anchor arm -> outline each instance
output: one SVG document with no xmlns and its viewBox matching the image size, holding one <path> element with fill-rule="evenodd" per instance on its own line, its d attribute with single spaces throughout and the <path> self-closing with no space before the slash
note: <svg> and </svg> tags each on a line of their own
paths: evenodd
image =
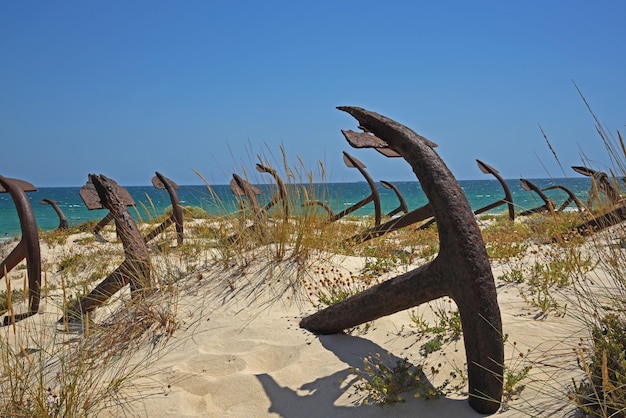
<svg viewBox="0 0 626 418">
<path fill-rule="evenodd" d="M 377 297 L 379 293 L 402 301 L 399 306 L 411 305 L 403 298 L 410 297 L 414 307 L 429 298 L 421 295 L 422 287 L 433 297 L 446 294 L 456 301 L 460 313 L 467 356 L 470 404 L 477 412 L 492 413 L 499 409 L 503 390 L 502 383 L 504 355 L 501 320 L 494 280 L 483 240 L 466 197 L 450 171 L 433 149 L 432 143 L 401 124 L 376 113 L 358 107 L 338 107 L 353 116 L 369 133 L 364 142 L 378 148 L 388 148 L 401 155 L 411 166 L 428 198 L 439 227 L 440 251 L 436 259 L 428 265 L 371 288 L 364 296 L 356 295 L 302 320 L 301 325 L 310 330 L 322 330 L 330 308 L 344 321 L 328 331 L 333 331 L 347 323 L 355 324 L 364 318 L 374 319 L 388 313 L 389 298 L 381 300 Z M 411 286 L 416 290 L 407 294 L 406 283 L 415 279 Z M 350 143 L 350 131 L 344 131 L 344 135 Z M 354 303 L 355 299 L 361 298 L 362 303 Z M 428 285 L 434 282 L 438 285 Z"/>
<path fill-rule="evenodd" d="M 22 260 L 26 258 L 28 283 L 28 308 L 26 313 L 15 315 L 14 319 L 17 321 L 37 313 L 40 305 L 41 273 L 41 258 L 39 240 L 37 226 L 34 214 L 28 198 L 25 193 L 27 191 L 33 191 L 37 189 L 29 183 L 21 180 L 7 178 L 0 175 L 0 192 L 8 192 L 11 196 L 13 200 L 17 211 L 22 233 L 22 237 L 20 242 L 17 246 L 9 255 L 5 261 L 0 265 L 2 269 L 0 274 L 10 270 Z M 10 317 L 4 317 L 4 325 L 10 324 Z"/>
</svg>

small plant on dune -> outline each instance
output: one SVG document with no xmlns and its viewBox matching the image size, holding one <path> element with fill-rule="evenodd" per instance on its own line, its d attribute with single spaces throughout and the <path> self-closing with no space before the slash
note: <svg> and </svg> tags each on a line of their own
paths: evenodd
<svg viewBox="0 0 626 418">
<path fill-rule="evenodd" d="M 325 267 L 317 267 L 314 272 L 313 276 L 321 277 L 317 280 L 305 279 L 304 285 L 307 290 L 309 298 L 317 309 L 322 309 L 340 302 L 378 283 L 378 281 L 368 276 L 359 276 L 346 272 L 345 273 L 333 267 L 327 270 Z"/>
<path fill-rule="evenodd" d="M 10 295 L 6 290 L 0 291 L 0 315 L 2 315 L 8 311 L 10 303 L 13 302 L 25 301 L 25 292 L 21 289 L 15 289 L 10 291 Z"/>
<path fill-rule="evenodd" d="M 394 365 L 389 365 L 393 362 L 390 357 L 387 362 L 377 352 L 374 356 L 368 356 L 363 359 L 363 370 L 357 369 L 351 370 L 357 374 L 357 382 L 355 386 L 357 390 L 366 394 L 365 403 L 372 403 L 381 407 L 390 404 L 406 402 L 406 394 L 411 392 L 413 398 L 436 399 L 447 394 L 460 390 L 460 386 L 452 383 L 456 378 L 455 373 L 451 373 L 450 379 L 446 379 L 438 387 L 434 387 L 424 372 L 423 366 L 416 366 L 410 363 L 407 358 L 397 359 Z M 437 375 L 440 370 L 434 367 L 430 371 L 432 376 Z M 391 357 L 389 353 L 386 354 Z"/>
<path fill-rule="evenodd" d="M 619 417 L 626 416 L 626 317 L 624 307 L 626 303 L 626 284 L 624 267 L 626 263 L 614 264 L 616 257 L 623 257 L 623 251 L 613 247 L 602 245 L 596 247 L 601 261 L 601 268 L 608 275 L 591 278 L 579 278 L 574 282 L 581 313 L 580 319 L 588 332 L 587 339 L 582 338 L 575 350 L 579 366 L 585 378 L 573 382 L 570 398 L 583 412 L 591 416 L 608 417 Z"/>
<path fill-rule="evenodd" d="M 408 312 L 413 325 L 421 336 L 428 338 L 428 340 L 420 346 L 420 353 L 425 357 L 444 348 L 445 345 L 457 340 L 462 336 L 462 327 L 459 310 L 451 305 L 454 302 L 450 299 L 440 301 L 438 304 L 428 304 L 429 308 L 434 318 L 432 322 L 426 319 L 423 314 L 418 314 L 415 309 Z"/>
<path fill-rule="evenodd" d="M 503 409 L 508 409 L 509 403 L 520 397 L 527 385 L 523 382 L 527 380 L 533 367 L 532 362 L 529 358 L 530 348 L 525 352 L 519 349 L 515 341 L 509 344 L 511 351 L 508 362 L 504 365 L 503 388 Z M 508 335 L 504 335 L 504 342 L 507 343 Z"/>
<path fill-rule="evenodd" d="M 600 318 L 598 325 L 593 328 L 592 337 L 593 346 L 590 354 L 585 347 L 576 351 L 580 366 L 586 375 L 586 380 L 574 385 L 575 390 L 571 397 L 582 410 L 589 415 L 607 417 L 620 417 L 626 415 L 626 321 L 621 315 L 612 313 Z"/>
</svg>

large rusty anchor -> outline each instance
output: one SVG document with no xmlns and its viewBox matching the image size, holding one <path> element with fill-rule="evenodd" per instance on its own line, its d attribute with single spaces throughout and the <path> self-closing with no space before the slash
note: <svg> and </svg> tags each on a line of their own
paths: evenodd
<svg viewBox="0 0 626 418">
<path fill-rule="evenodd" d="M 573 227 L 570 231 L 583 236 L 587 236 L 599 231 L 626 221 L 626 204 L 620 203 L 621 199 L 618 188 L 606 173 L 579 166 L 571 167 L 578 173 L 591 177 L 592 182 L 588 204 L 592 204 L 593 200 L 598 198 L 599 193 L 603 193 L 612 205 L 611 209 Z M 559 240 L 559 236 L 552 239 Z"/>
<path fill-rule="evenodd" d="M 253 212 L 256 222 L 266 223 L 267 219 L 266 212 L 260 205 L 256 196 L 260 196 L 262 193 L 260 189 L 254 186 L 246 180 L 237 174 L 233 174 L 233 178 L 230 182 L 230 187 L 233 194 L 238 197 L 246 199 Z M 244 209 L 246 205 L 243 201 L 239 201 L 240 208 Z"/>
<path fill-rule="evenodd" d="M 580 174 L 590 177 L 592 183 L 587 204 L 590 208 L 593 202 L 598 199 L 600 193 L 605 195 L 611 205 L 614 205 L 618 203 L 620 199 L 619 188 L 615 181 L 612 181 L 608 174 L 604 172 L 595 170 L 582 166 L 572 166 L 572 169 Z"/>
<path fill-rule="evenodd" d="M 553 201 L 544 193 L 543 193 L 542 189 L 532 182 L 526 179 L 520 179 L 520 184 L 523 190 L 528 191 L 532 191 L 536 193 L 542 200 L 544 204 L 524 211 L 519 213 L 519 216 L 527 216 L 532 214 L 548 212 L 552 213 L 555 209 L 555 205 Z"/>
<path fill-rule="evenodd" d="M 57 228 L 57 229 L 62 230 L 67 229 L 68 227 L 68 223 L 67 219 L 61 209 L 58 205 L 58 202 L 45 198 L 38 203 L 43 204 L 41 205 L 47 204 L 51 205 L 56 213 L 59 219 L 59 224 Z"/>
<path fill-rule="evenodd" d="M 559 213 L 563 212 L 572 202 L 576 205 L 578 212 L 585 212 L 585 207 L 584 203 L 580 200 L 572 190 L 562 185 L 557 184 L 543 189 L 543 191 L 556 190 L 556 189 L 561 190 L 567 193 L 568 197 L 555 212 Z"/>
<path fill-rule="evenodd" d="M 93 175 L 90 174 L 88 182 L 82 187 L 79 193 L 88 210 L 102 209 L 106 207 L 97 192 L 94 185 L 91 180 Z M 135 206 L 135 203 L 132 197 L 126 189 L 120 186 L 114 181 L 109 179 L 113 187 L 116 188 L 116 192 L 118 197 L 123 204 L 127 206 Z M 93 232 L 98 241 L 104 242 L 104 238 L 100 234 L 101 230 L 114 219 L 113 213 L 109 212 L 95 225 Z"/>
<path fill-rule="evenodd" d="M 425 192 L 439 227 L 440 252 L 433 261 L 371 288 L 303 319 L 299 326 L 318 334 L 332 334 L 445 296 L 451 297 L 457 304 L 461 319 L 467 359 L 469 387 L 469 404 L 479 413 L 493 413 L 499 409 L 503 388 L 502 380 L 504 352 L 501 320 L 494 281 L 484 242 L 468 201 L 457 181 L 432 147 L 432 143 L 408 128 L 382 115 L 358 107 L 338 107 L 353 116 L 371 134 L 341 131 L 352 146 L 390 149 L 400 154 L 412 167 Z"/>
<path fill-rule="evenodd" d="M 478 166 L 482 173 L 486 174 L 490 174 L 494 176 L 500 184 L 506 194 L 504 198 L 490 204 L 475 211 L 474 214 L 480 214 L 486 212 L 495 208 L 503 205 L 507 205 L 509 218 L 511 220 L 515 220 L 515 213 L 512 194 L 505 180 L 502 178 L 497 170 L 491 166 L 477 159 L 476 161 Z"/>
<path fill-rule="evenodd" d="M 355 243 L 361 243 L 369 240 L 414 224 L 429 219 L 417 229 L 424 229 L 436 222 L 436 218 L 433 218 L 433 212 L 429 202 L 425 205 L 413 210 L 398 218 L 392 219 L 378 226 L 372 228 L 360 234 L 350 237 L 347 241 Z M 504 198 L 478 209 L 473 212 L 477 215 L 506 204 L 508 208 L 509 218 L 514 221 L 515 214 L 512 195 L 508 186 L 504 179 L 500 176 L 497 170 L 489 165 L 479 160 L 476 160 L 479 168 L 483 173 L 493 175 L 501 185 L 505 194 Z M 355 133 L 353 135 L 353 140 L 358 140 L 357 135 L 365 141 L 369 140 L 367 133 Z M 393 157 L 398 156 L 386 149 L 384 155 Z M 436 147 L 435 143 L 429 141 L 430 147 Z M 381 151 L 381 149 L 376 150 Z"/>
<path fill-rule="evenodd" d="M 5 326 L 24 319 L 38 312 L 40 303 L 41 275 L 41 257 L 37 226 L 34 214 L 28 198 L 25 193 L 37 190 L 32 184 L 22 180 L 0 176 L 0 193 L 8 192 L 14 202 L 20 222 L 22 237 L 18 244 L 0 264 L 0 273 L 4 276 L 25 259 L 27 267 L 28 289 L 28 305 L 27 312 L 19 314 L 8 315 L 4 317 L 2 325 Z"/>
<path fill-rule="evenodd" d="M 346 152 L 344 150 L 343 155 L 343 160 L 347 167 L 356 168 L 365 179 L 370 189 L 370 194 L 366 197 L 340 212 L 334 215 L 333 211 L 325 203 L 316 201 L 304 203 L 304 206 L 311 206 L 316 205 L 321 207 L 329 213 L 328 223 L 332 223 L 350 214 L 372 202 L 374 203 L 375 219 L 375 224 L 376 226 L 380 225 L 382 219 L 380 198 L 378 190 L 374 181 L 369 175 L 366 170 L 366 166 L 360 161 Z"/>
<path fill-rule="evenodd" d="M 387 214 L 388 217 L 392 217 L 401 212 L 404 214 L 408 213 L 408 206 L 404 197 L 395 184 L 382 180 L 380 182 L 382 186 L 393 191 L 398 199 L 400 205 L 394 209 Z"/>
<path fill-rule="evenodd" d="M 230 187 L 233 194 L 239 198 L 245 198 L 252 211 L 254 217 L 253 224 L 245 229 L 247 231 L 257 231 L 263 239 L 265 235 L 265 231 L 261 226 L 267 224 L 269 210 L 282 201 L 282 212 L 284 221 L 288 221 L 288 205 L 287 190 L 284 182 L 273 168 L 257 163 L 255 168 L 258 172 L 270 174 L 275 180 L 278 191 L 270 201 L 262 208 L 256 196 L 262 195 L 262 191 L 237 174 L 233 174 L 233 178 L 230 182 Z M 240 238 L 242 234 L 236 233 L 227 238 L 229 242 L 236 242 Z M 246 205 L 244 201 L 240 199 L 239 203 L 241 210 L 245 209 Z"/>
<path fill-rule="evenodd" d="M 256 197 L 262 195 L 262 191 L 237 174 L 233 174 L 233 178 L 230 182 L 230 187 L 233 194 L 238 197 L 244 197 L 248 202 L 257 220 L 263 222 L 267 221 L 267 215 L 271 208 L 282 201 L 283 218 L 286 222 L 289 213 L 288 208 L 288 202 L 286 186 L 282 179 L 273 168 L 257 163 L 256 170 L 261 173 L 268 173 L 274 178 L 278 190 L 274 197 L 262 208 Z M 240 202 L 240 206 L 243 208 L 243 202 Z"/>
<path fill-rule="evenodd" d="M 176 183 L 166 177 L 159 172 L 155 172 L 155 175 L 151 181 L 154 187 L 161 190 L 165 189 L 168 193 L 172 206 L 172 214 L 167 219 L 148 234 L 144 239 L 146 243 L 150 241 L 163 232 L 168 227 L 174 223 L 177 236 L 177 242 L 180 246 L 184 240 L 183 217 L 183 209 L 181 205 L 176 190 L 180 189 Z"/>
<path fill-rule="evenodd" d="M 275 196 L 267 203 L 263 209 L 264 213 L 268 213 L 271 208 L 280 202 L 282 202 L 283 218 L 287 222 L 289 215 L 288 203 L 287 190 L 284 182 L 281 177 L 277 174 L 276 170 L 269 166 L 267 166 L 257 163 L 256 166 L 256 170 L 261 173 L 267 173 L 271 175 L 274 179 L 278 190 Z"/>
<path fill-rule="evenodd" d="M 151 265 L 147 247 L 136 224 L 127 207 L 127 201 L 124 196 L 127 192 L 113 180 L 101 175 L 89 174 L 89 181 L 81 188 L 80 195 L 88 207 L 97 205 L 108 209 L 111 217 L 115 222 L 118 235 L 123 245 L 125 258 L 121 265 L 110 274 L 89 293 L 67 309 L 66 314 L 58 321 L 61 322 L 81 316 L 97 308 L 125 286 L 130 283 L 131 297 L 137 297 L 145 290 L 151 288 Z"/>
<path fill-rule="evenodd" d="M 486 174 L 490 174 L 494 176 L 500 184 L 505 194 L 504 198 L 501 199 L 478 209 L 473 212 L 476 215 L 478 215 L 503 205 L 507 205 L 509 218 L 511 220 L 515 220 L 515 213 L 512 194 L 506 182 L 495 168 L 477 159 L 476 161 L 478 166 L 482 173 Z M 429 221 L 419 226 L 418 230 L 426 229 L 435 222 L 435 218 L 431 218 Z"/>
</svg>

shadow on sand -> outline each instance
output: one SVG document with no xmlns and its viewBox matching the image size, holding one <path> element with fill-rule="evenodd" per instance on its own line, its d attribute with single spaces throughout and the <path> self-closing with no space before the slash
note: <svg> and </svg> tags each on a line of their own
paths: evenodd
<svg viewBox="0 0 626 418">
<path fill-rule="evenodd" d="M 352 405 L 345 405 L 351 401 L 342 400 L 342 405 L 334 405 L 340 397 L 345 397 L 346 385 L 355 382 L 354 373 L 349 370 L 363 367 L 363 358 L 376 353 L 384 353 L 388 351 L 368 339 L 342 334 L 334 335 L 319 335 L 319 340 L 324 347 L 333 353 L 346 365 L 345 369 L 328 376 L 318 378 L 295 389 L 281 386 L 268 374 L 260 374 L 256 376 L 262 385 L 271 402 L 268 412 L 287 418 L 306 417 L 421 417 L 479 417 L 484 416 L 475 412 L 465 400 L 442 398 L 435 400 L 414 399 L 409 393 L 407 403 L 399 403 L 383 407 L 362 403 L 356 397 Z M 401 359 L 391 354 L 389 358 L 392 364 Z M 304 358 L 302 366 L 306 367 Z"/>
</svg>

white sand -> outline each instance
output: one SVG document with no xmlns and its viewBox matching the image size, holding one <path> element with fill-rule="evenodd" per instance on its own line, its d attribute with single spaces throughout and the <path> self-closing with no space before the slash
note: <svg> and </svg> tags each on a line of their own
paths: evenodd
<svg viewBox="0 0 626 418">
<path fill-rule="evenodd" d="M 368 327 L 363 326 L 342 335 L 316 336 L 298 327 L 300 319 L 316 310 L 309 301 L 298 298 L 277 297 L 276 292 L 289 279 L 287 272 L 278 285 L 274 276 L 272 286 L 267 284 L 268 271 L 260 264 L 250 267 L 244 275 L 224 271 L 217 265 L 203 270 L 201 280 L 194 276 L 179 282 L 181 289 L 179 320 L 182 326 L 168 343 L 171 349 L 149 367 L 151 377 L 139 379 L 136 383 L 144 399 L 131 405 L 128 416 L 165 417 L 415 417 L 467 417 L 482 416 L 471 409 L 466 397 L 460 396 L 432 400 L 416 399 L 409 392 L 406 402 L 382 407 L 363 403 L 365 393 L 355 390 L 356 375 L 352 369 L 363 368 L 363 358 L 378 353 L 390 364 L 406 356 L 413 365 L 424 361 L 419 348 L 426 340 L 419 337 L 407 311 L 379 319 Z M 531 361 L 536 363 L 525 382 L 526 388 L 510 402 L 510 407 L 496 415 L 505 417 L 533 415 L 539 416 L 564 415 L 562 399 L 570 382 L 568 368 L 576 375 L 575 358 L 572 349 L 579 325 L 574 320 L 551 315 L 541 320 L 536 319 L 538 310 L 530 307 L 521 299 L 516 286 L 497 282 L 504 332 L 509 335 L 506 345 L 507 367 L 514 371 Z M 438 386 L 455 366 L 464 371 L 465 356 L 462 339 L 446 344 L 443 350 L 429 355 L 425 361 L 426 366 L 442 364 L 441 371 L 433 383 Z M 356 258 L 336 258 L 335 263 L 348 271 L 358 272 L 364 260 Z M 69 251 L 65 246 L 45 250 L 44 259 L 51 259 Z M 58 313 L 50 303 L 44 303 L 43 310 L 55 318 Z M 423 304 L 417 311 L 427 317 L 432 316 L 432 309 Z M 501 269 L 494 265 L 494 277 L 501 275 Z M 528 348 L 531 352 L 524 358 L 519 357 L 519 351 L 526 353 Z M 438 301 L 433 306 L 444 306 L 448 302 Z M 129 388 L 129 397 L 136 393 Z M 20 279 L 13 286 L 20 286 Z"/>
</svg>

